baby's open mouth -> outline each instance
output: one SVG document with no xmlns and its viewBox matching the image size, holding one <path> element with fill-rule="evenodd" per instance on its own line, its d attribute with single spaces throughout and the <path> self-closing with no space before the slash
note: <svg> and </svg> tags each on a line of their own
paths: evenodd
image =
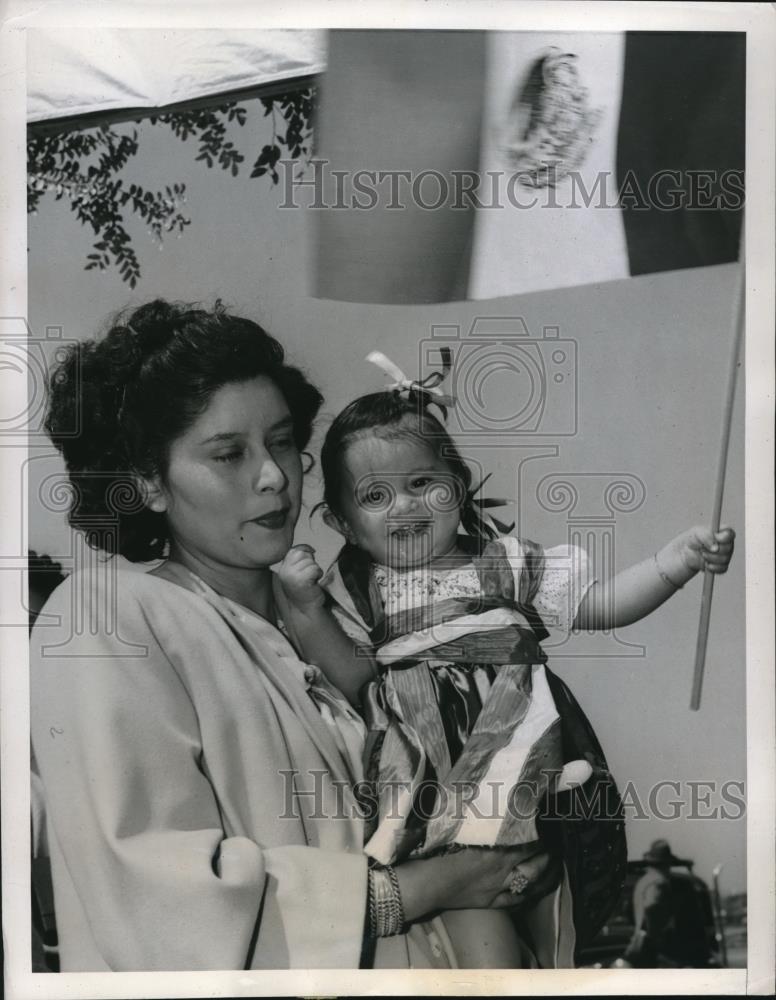
<svg viewBox="0 0 776 1000">
<path fill-rule="evenodd" d="M 410 537 L 421 533 L 428 530 L 431 526 L 432 522 L 429 520 L 399 525 L 391 528 L 391 536 L 400 538 L 405 537 Z"/>
</svg>

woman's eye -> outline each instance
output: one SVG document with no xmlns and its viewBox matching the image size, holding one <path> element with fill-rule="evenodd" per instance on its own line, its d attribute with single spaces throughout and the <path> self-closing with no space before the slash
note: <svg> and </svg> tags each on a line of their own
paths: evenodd
<svg viewBox="0 0 776 1000">
<path fill-rule="evenodd" d="M 269 446 L 271 451 L 283 451 L 295 448 L 295 441 L 292 436 L 289 436 L 276 439 L 271 442 Z"/>
<path fill-rule="evenodd" d="M 430 485 L 434 480 L 429 476 L 425 476 L 423 477 L 417 477 L 413 479 L 411 484 L 413 488 L 418 489 L 422 489 Z"/>
<path fill-rule="evenodd" d="M 218 462 L 228 463 L 235 462 L 242 457 L 242 451 L 235 450 L 224 454 L 213 456 L 214 460 Z"/>
</svg>

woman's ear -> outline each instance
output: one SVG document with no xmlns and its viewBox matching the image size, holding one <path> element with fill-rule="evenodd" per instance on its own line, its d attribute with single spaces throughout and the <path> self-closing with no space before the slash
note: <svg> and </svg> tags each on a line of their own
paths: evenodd
<svg viewBox="0 0 776 1000">
<path fill-rule="evenodd" d="M 159 476 L 149 477 L 136 476 L 136 484 L 144 500 L 145 506 L 152 511 L 156 513 L 162 513 L 166 511 L 168 507 L 167 496 Z"/>
<path fill-rule="evenodd" d="M 351 544 L 355 544 L 355 537 L 347 522 L 340 518 L 327 507 L 323 513 L 322 517 L 324 522 L 327 526 L 341 535 Z"/>
</svg>

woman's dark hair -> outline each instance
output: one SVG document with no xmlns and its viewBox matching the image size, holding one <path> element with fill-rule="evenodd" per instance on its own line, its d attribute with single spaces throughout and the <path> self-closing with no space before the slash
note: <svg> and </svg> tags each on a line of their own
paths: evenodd
<svg viewBox="0 0 776 1000">
<path fill-rule="evenodd" d="M 74 494 L 69 515 L 70 525 L 83 530 L 90 546 L 121 554 L 133 561 L 147 561 L 164 556 L 169 538 L 166 517 L 147 508 L 137 478 L 166 474 L 170 446 L 206 408 L 214 392 L 225 385 L 266 375 L 281 391 L 291 412 L 295 442 L 300 451 L 307 445 L 323 397 L 299 369 L 286 364 L 283 347 L 256 322 L 228 314 L 218 301 L 212 311 L 158 299 L 116 319 L 104 337 L 74 344 L 51 375 L 46 429 L 65 460 Z"/>
<path fill-rule="evenodd" d="M 408 393 L 391 390 L 368 394 L 353 401 L 335 419 L 327 431 L 321 453 L 321 467 L 324 484 L 323 502 L 335 515 L 343 516 L 342 496 L 347 448 L 354 440 L 369 433 L 384 438 L 408 438 L 418 440 L 430 446 L 436 455 L 447 464 L 456 486 L 462 525 L 469 535 L 486 541 L 497 537 L 497 533 L 483 518 L 478 504 L 473 498 L 471 470 L 461 456 L 453 440 L 443 425 L 427 408 L 434 402 L 434 396 L 421 390 L 413 390 Z"/>
<path fill-rule="evenodd" d="M 29 628 L 31 629 L 41 609 L 53 592 L 65 578 L 61 564 L 46 554 L 39 554 L 34 550 L 27 551 Z"/>
</svg>

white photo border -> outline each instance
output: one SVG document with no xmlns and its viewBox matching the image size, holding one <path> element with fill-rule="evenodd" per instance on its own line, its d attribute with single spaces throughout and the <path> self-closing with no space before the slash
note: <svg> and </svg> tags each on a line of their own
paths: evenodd
<svg viewBox="0 0 776 1000">
<path fill-rule="evenodd" d="M 224 2 L 154 4 L 116 0 L 110 3 L 64 0 L 47 4 L 9 3 L 4 6 L 0 28 L 0 220 L 0 316 L 27 316 L 25 172 L 25 33 L 28 28 L 55 26 L 177 28 L 445 28 L 536 31 L 731 30 L 747 32 L 747 202 L 752 207 L 746 226 L 746 560 L 748 863 L 748 968 L 744 970 L 405 971 L 354 970 L 180 973 L 30 974 L 29 815 L 29 688 L 27 635 L 25 629 L 4 629 L 0 634 L 0 676 L 4 943 L 8 999 L 71 997 L 167 997 L 396 994 L 482 995 L 767 994 L 774 989 L 774 840 L 774 653 L 773 426 L 774 404 L 774 164 L 776 13 L 771 5 L 752 3 L 572 3 L 481 0 L 477 3 L 412 0 L 369 3 L 305 0 L 264 4 Z M 25 448 L 0 448 L 0 552 L 18 541 L 21 480 L 27 455 Z M 0 573 L 0 602 L 9 608 L 20 601 L 10 573 Z"/>
</svg>

